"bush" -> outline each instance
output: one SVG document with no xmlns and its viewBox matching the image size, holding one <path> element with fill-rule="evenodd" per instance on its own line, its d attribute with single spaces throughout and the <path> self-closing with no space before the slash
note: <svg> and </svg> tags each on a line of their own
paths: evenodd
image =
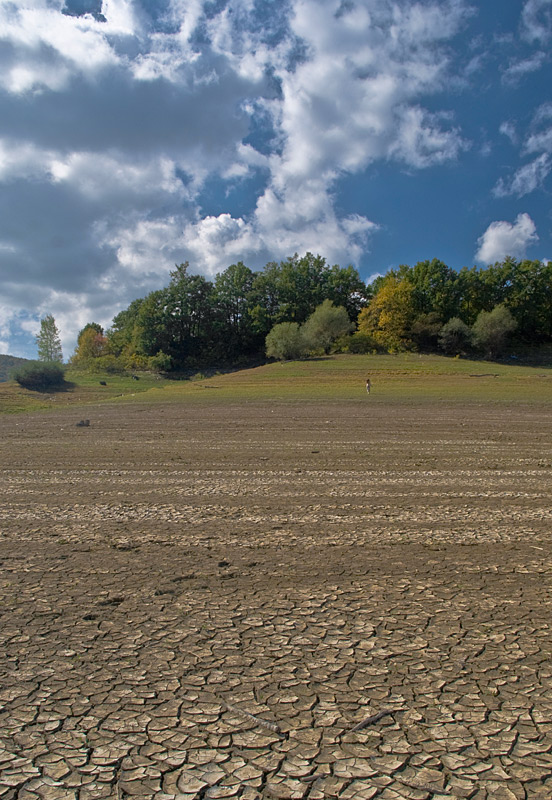
<svg viewBox="0 0 552 800">
<path fill-rule="evenodd" d="M 415 344 L 422 350 L 432 350 L 437 346 L 439 333 L 442 328 L 442 320 L 439 314 L 435 312 L 430 312 L 422 314 L 416 318 L 411 327 L 411 337 Z"/>
<path fill-rule="evenodd" d="M 345 308 L 341 306 L 337 307 L 330 300 L 326 300 L 318 306 L 305 322 L 302 328 L 302 334 L 306 347 L 313 351 L 322 351 L 328 354 L 334 341 L 350 333 L 353 327 Z"/>
<path fill-rule="evenodd" d="M 306 347 L 302 332 L 298 324 L 294 322 L 283 322 L 275 325 L 266 337 L 266 355 L 280 360 L 287 360 L 296 359 L 302 357 L 306 351 Z"/>
<path fill-rule="evenodd" d="M 24 364 L 15 369 L 10 377 L 24 388 L 36 391 L 47 391 L 63 388 L 64 382 L 65 369 L 63 365 L 58 362 L 49 362 L 33 361 Z"/>
<path fill-rule="evenodd" d="M 144 355 L 140 355 L 135 353 L 131 353 L 131 354 L 123 358 L 124 366 L 126 370 L 131 371 L 145 371 L 149 369 L 148 357 Z"/>
<path fill-rule="evenodd" d="M 160 350 L 157 354 L 148 358 L 148 365 L 151 371 L 159 373 L 170 371 L 172 364 L 172 357 Z"/>
<path fill-rule="evenodd" d="M 440 348 L 450 355 L 457 355 L 466 352 L 470 347 L 472 340 L 472 335 L 471 328 L 458 317 L 453 317 L 441 328 L 438 339 Z"/>
<path fill-rule="evenodd" d="M 487 356 L 491 358 L 499 356 L 502 352 L 509 336 L 517 328 L 517 323 L 508 309 L 503 305 L 498 305 L 490 312 L 481 311 L 478 316 L 473 326 L 474 341 L 476 345 L 485 351 Z"/>
<path fill-rule="evenodd" d="M 369 334 L 357 331 L 348 339 L 348 352 L 355 354 L 369 354 L 374 353 L 380 350 L 374 338 Z"/>
<path fill-rule="evenodd" d="M 97 373 L 120 374 L 125 371 L 125 366 L 120 358 L 112 354 L 100 356 L 89 361 L 88 366 L 90 371 Z"/>
</svg>

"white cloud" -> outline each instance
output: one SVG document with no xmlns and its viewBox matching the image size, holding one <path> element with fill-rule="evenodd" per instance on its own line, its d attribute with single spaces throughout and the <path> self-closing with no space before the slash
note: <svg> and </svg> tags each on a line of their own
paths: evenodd
<svg viewBox="0 0 552 800">
<path fill-rule="evenodd" d="M 538 241 L 535 224 L 527 213 L 520 213 L 513 224 L 506 221 L 496 221 L 490 224 L 478 241 L 479 247 L 475 257 L 477 262 L 488 264 L 503 260 L 506 256 L 510 256 L 519 258 L 524 256 L 528 247 Z"/>
<path fill-rule="evenodd" d="M 4 21 L 0 32 L 0 39 L 10 43 L 14 53 L 14 61 L 5 65 L 0 75 L 0 83 L 8 92 L 21 93 L 34 89 L 43 88 L 58 91 L 65 87 L 76 70 L 83 73 L 92 74 L 103 68 L 118 63 L 119 58 L 105 34 L 130 35 L 132 30 L 125 26 L 121 27 L 121 14 L 114 13 L 115 23 L 101 23 L 89 16 L 75 17 L 62 14 L 63 3 L 36 2 L 19 7 L 8 0 L 0 0 L 0 13 Z"/>
<path fill-rule="evenodd" d="M 167 0 L 161 13 L 153 3 L 104 0 L 102 14 L 64 15 L 64 0 L 0 1 L 1 39 L 6 45 L 0 66 L 0 191 L 0 240 L 3 244 L 3 290 L 17 307 L 53 313 L 73 335 L 88 317 L 104 323 L 108 314 L 162 283 L 176 263 L 189 259 L 195 269 L 211 276 L 241 257 L 254 266 L 304 250 L 323 253 L 330 261 L 359 261 L 379 225 L 362 215 L 338 213 L 334 195 L 339 180 L 380 160 L 419 170 L 458 159 L 466 145 L 453 117 L 438 111 L 438 93 L 446 89 L 452 71 L 448 43 L 473 13 L 465 0 L 396 3 L 391 0 L 281 0 L 279 11 L 252 0 L 230 0 L 223 6 L 196 0 Z M 230 215 L 224 206 L 202 213 L 203 189 L 211 179 L 224 192 L 255 177 L 255 191 L 247 207 Z M 432 110 L 423 107 L 431 95 Z"/>
<path fill-rule="evenodd" d="M 517 144 L 518 138 L 515 124 L 511 121 L 504 121 L 499 128 L 499 132 L 508 138 L 513 145 Z"/>
<path fill-rule="evenodd" d="M 527 139 L 524 149 L 527 153 L 542 152 L 552 153 L 552 103 L 547 102 L 541 105 L 537 110 L 532 121 L 531 127 L 532 132 Z"/>
<path fill-rule="evenodd" d="M 544 153 L 529 163 L 518 169 L 510 182 L 506 184 L 501 178 L 493 190 L 493 194 L 498 197 L 502 197 L 510 195 L 523 196 L 537 189 L 542 187 L 546 178 L 552 169 L 552 163 L 548 154 Z"/>
<path fill-rule="evenodd" d="M 440 124 L 444 115 L 432 114 L 418 107 L 403 108 L 399 115 L 397 139 L 389 149 L 391 155 L 405 161 L 408 165 L 421 169 L 456 159 L 461 151 L 467 148 L 468 144 L 462 137 L 458 129 L 443 130 Z"/>
<path fill-rule="evenodd" d="M 548 59 L 548 54 L 542 51 L 537 51 L 527 58 L 515 61 L 506 69 L 504 70 L 503 79 L 506 83 L 516 83 L 524 77 L 541 69 Z"/>
<path fill-rule="evenodd" d="M 538 42 L 542 44 L 548 42 L 552 35 L 552 0 L 527 0 L 524 5 L 522 12 L 522 34 L 525 39 L 530 42 Z"/>
</svg>

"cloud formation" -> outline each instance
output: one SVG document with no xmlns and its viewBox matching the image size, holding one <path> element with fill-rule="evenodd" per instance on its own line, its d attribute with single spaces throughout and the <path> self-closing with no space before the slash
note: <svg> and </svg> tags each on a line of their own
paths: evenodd
<svg viewBox="0 0 552 800">
<path fill-rule="evenodd" d="M 36 328 L 41 314 L 54 313 L 68 345 L 83 322 L 94 319 L 106 325 L 119 308 L 162 282 L 176 262 L 190 259 L 194 269 L 211 276 L 241 257 L 256 267 L 268 260 L 311 249 L 337 261 L 359 261 L 379 225 L 361 214 L 340 214 L 332 194 L 338 180 L 385 160 L 417 171 L 457 159 L 467 144 L 450 114 L 425 108 L 422 101 L 443 91 L 451 69 L 447 44 L 473 14 L 465 0 L 397 4 L 388 0 L 284 0 L 276 16 L 270 3 L 228 0 L 215 6 L 203 0 L 169 0 L 162 4 L 125 0 L 31 0 L 25 3 L 0 0 L 4 24 L 0 34 L 0 247 L 4 294 L 11 298 L 2 323 L 2 343 L 9 342 L 10 326 L 26 308 Z M 242 214 L 204 212 L 205 191 L 212 179 L 234 194 L 255 192 Z"/>
<path fill-rule="evenodd" d="M 487 265 L 502 260 L 506 257 L 523 258 L 529 245 L 538 240 L 535 223 L 527 213 L 520 213 L 513 224 L 506 221 L 496 221 L 491 223 L 478 241 L 479 247 L 475 257 L 477 262 Z"/>
<path fill-rule="evenodd" d="M 479 36 L 457 41 L 478 19 L 478 10 L 467 0 L 280 0 L 277 13 L 269 0 L 64 0 L 0 0 L 0 241 L 0 288 L 4 302 L 0 327 L 1 342 L 17 345 L 23 333 L 38 329 L 40 316 L 53 312 L 61 330 L 67 355 L 81 326 L 92 319 L 107 326 L 118 309 L 164 283 L 175 264 L 189 259 L 193 270 L 211 277 L 240 258 L 253 268 L 307 249 L 322 254 L 331 262 L 360 264 L 379 237 L 389 235 L 379 218 L 378 194 L 371 186 L 371 177 L 384 170 L 411 177 L 450 168 L 480 149 L 467 133 L 451 99 L 473 89 L 490 60 L 491 44 Z M 519 149 L 520 164 L 511 164 L 510 175 L 495 175 L 494 198 L 523 197 L 545 186 L 551 168 L 552 126 L 548 105 L 542 103 L 524 137 L 522 125 L 509 120 L 501 129 Z M 526 0 L 521 10 L 512 59 L 496 72 L 513 85 L 528 79 L 547 62 L 551 0 Z M 362 209 L 342 199 L 354 177 L 364 182 Z"/>
</svg>

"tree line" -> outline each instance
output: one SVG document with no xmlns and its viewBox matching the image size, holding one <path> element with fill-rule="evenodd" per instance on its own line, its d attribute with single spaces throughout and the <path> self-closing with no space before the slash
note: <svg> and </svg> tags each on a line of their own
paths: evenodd
<svg viewBox="0 0 552 800">
<path fill-rule="evenodd" d="M 107 332 L 98 323 L 88 323 L 79 333 L 77 346 L 71 362 L 74 366 L 101 371 L 136 370 L 183 371 L 218 365 L 244 365 L 267 357 L 290 358 L 333 351 L 360 353 L 403 351 L 443 352 L 453 355 L 474 352 L 491 357 L 499 356 L 508 342 L 536 345 L 552 341 L 552 263 L 508 258 L 485 269 L 463 268 L 457 272 L 438 259 L 419 262 L 414 266 L 402 265 L 366 285 L 354 267 L 330 266 L 322 256 L 309 253 L 269 264 L 256 273 L 240 262 L 230 266 L 212 281 L 191 272 L 187 262 L 172 270 L 168 285 L 134 301 L 115 317 Z M 55 322 L 49 315 L 39 350 L 50 353 Z M 54 357 L 60 356 L 54 341 Z"/>
<path fill-rule="evenodd" d="M 110 370 L 122 365 L 127 369 L 185 370 L 214 365 L 244 365 L 266 357 L 266 337 L 276 325 L 287 322 L 301 327 L 325 300 L 344 310 L 348 330 L 370 298 L 370 292 L 354 267 L 330 266 L 323 257 L 309 253 L 301 257 L 297 255 L 278 263 L 270 261 L 261 272 L 254 272 L 241 262 L 230 266 L 212 281 L 191 273 L 187 262 L 175 267 L 167 286 L 134 301 L 114 318 L 111 328 L 105 332 L 97 323 L 90 323 L 80 331 L 73 361 L 75 365 L 94 365 Z"/>
</svg>

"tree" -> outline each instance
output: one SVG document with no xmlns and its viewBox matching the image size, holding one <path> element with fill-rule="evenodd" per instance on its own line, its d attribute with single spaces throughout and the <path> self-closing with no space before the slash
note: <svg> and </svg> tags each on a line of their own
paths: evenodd
<svg viewBox="0 0 552 800">
<path fill-rule="evenodd" d="M 440 348 L 450 355 L 456 355 L 464 353 L 470 347 L 472 340 L 472 330 L 459 317 L 453 317 L 441 328 L 438 338 Z"/>
<path fill-rule="evenodd" d="M 504 305 L 498 305 L 491 312 L 481 311 L 479 314 L 473 326 L 474 343 L 484 350 L 489 358 L 493 358 L 499 355 L 503 350 L 508 337 L 518 325 L 510 312 Z"/>
<path fill-rule="evenodd" d="M 433 311 L 420 314 L 413 322 L 411 328 L 411 335 L 412 339 L 420 350 L 425 351 L 434 349 L 437 344 L 438 336 L 442 326 L 442 319 L 439 313 Z"/>
<path fill-rule="evenodd" d="M 371 298 L 371 292 L 361 279 L 357 270 L 350 265 L 344 269 L 335 264 L 327 271 L 326 280 L 325 296 L 337 306 L 343 306 L 351 320 L 356 321 L 361 310 Z"/>
<path fill-rule="evenodd" d="M 411 282 L 405 277 L 391 271 L 379 285 L 379 289 L 367 307 L 360 312 L 358 324 L 358 330 L 362 333 L 373 337 L 378 345 L 391 352 L 395 352 L 408 349 L 412 346 L 411 335 L 411 327 L 415 315 L 414 288 Z"/>
<path fill-rule="evenodd" d="M 304 355 L 306 349 L 305 344 L 299 324 L 295 322 L 285 322 L 276 324 L 267 335 L 265 341 L 267 357 L 271 357 L 280 360 L 286 360 L 297 359 Z"/>
<path fill-rule="evenodd" d="M 253 283 L 253 272 L 241 262 L 229 266 L 224 272 L 216 276 L 214 286 L 213 301 L 215 316 L 214 332 L 218 341 L 218 348 L 223 356 L 233 358 L 243 355 L 255 350 L 261 350 L 264 337 L 255 336 L 252 317 L 250 312 Z"/>
<path fill-rule="evenodd" d="M 415 289 L 415 303 L 420 314 L 436 313 L 443 320 L 447 320 L 459 312 L 459 288 L 457 284 L 457 273 L 437 258 L 430 261 L 418 262 L 411 271 L 410 277 Z"/>
<path fill-rule="evenodd" d="M 325 353 L 329 353 L 332 343 L 342 336 L 349 334 L 354 327 L 349 318 L 346 309 L 342 306 L 336 307 L 331 300 L 324 300 L 308 318 L 302 328 L 302 335 L 306 345 L 312 350 L 321 350 Z"/>
<path fill-rule="evenodd" d="M 100 357 L 106 354 L 108 341 L 104 335 L 102 326 L 96 323 L 89 323 L 79 333 L 76 347 L 72 362 L 79 366 L 89 366 L 91 361 Z"/>
<path fill-rule="evenodd" d="M 39 360 L 43 362 L 54 362 L 63 363 L 62 348 L 59 333 L 54 317 L 50 314 L 41 320 L 41 326 L 40 331 L 36 338 Z"/>
<path fill-rule="evenodd" d="M 132 301 L 128 308 L 120 312 L 115 316 L 111 327 L 107 332 L 108 346 L 109 352 L 117 356 L 127 357 L 137 352 L 139 333 L 137 321 L 140 309 L 145 300 L 142 298 Z"/>
</svg>

